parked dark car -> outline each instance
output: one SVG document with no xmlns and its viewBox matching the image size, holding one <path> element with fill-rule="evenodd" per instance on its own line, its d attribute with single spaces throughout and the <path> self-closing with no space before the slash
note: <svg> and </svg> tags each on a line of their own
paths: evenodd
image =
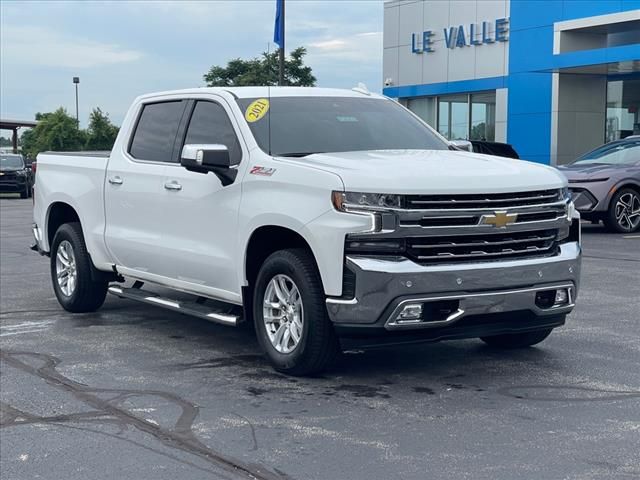
<svg viewBox="0 0 640 480">
<path fill-rule="evenodd" d="M 471 140 L 474 152 L 516 159 L 520 158 L 518 154 L 513 147 L 509 144 L 504 143 L 475 140 Z"/>
<path fill-rule="evenodd" d="M 582 156 L 572 163 L 558 168 L 568 177 L 569 185 L 576 208 L 580 211 L 582 218 L 595 222 L 604 221 L 605 225 L 612 231 L 627 233 L 638 231 L 640 224 L 640 136 L 633 136 L 606 144 Z"/>
<path fill-rule="evenodd" d="M 20 193 L 21 198 L 27 198 L 31 196 L 32 192 L 32 177 L 31 168 L 26 165 L 21 154 L 3 153 L 0 156 L 0 193 L 8 193 L 6 192 Z"/>
</svg>

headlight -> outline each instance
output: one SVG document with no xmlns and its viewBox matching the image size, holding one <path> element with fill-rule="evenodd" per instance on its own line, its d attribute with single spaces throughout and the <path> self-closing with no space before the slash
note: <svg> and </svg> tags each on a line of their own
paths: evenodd
<svg viewBox="0 0 640 480">
<path fill-rule="evenodd" d="M 15 173 L 19 176 L 26 176 L 26 171 L 22 170 L 18 171 Z"/>
<path fill-rule="evenodd" d="M 386 194 L 363 193 L 355 192 L 334 192 L 332 194 L 332 199 L 334 207 L 340 211 L 357 211 L 361 210 L 372 211 L 380 211 L 400 208 L 402 204 L 402 198 L 400 195 Z"/>
<path fill-rule="evenodd" d="M 390 232 L 396 229 L 398 224 L 397 215 L 390 210 L 400 208 L 402 204 L 402 199 L 401 195 L 385 194 L 359 193 L 355 192 L 342 192 L 334 191 L 332 194 L 332 202 L 335 209 L 342 212 L 368 216 L 371 218 L 371 227 L 365 232 L 359 233 L 369 233 Z"/>
</svg>

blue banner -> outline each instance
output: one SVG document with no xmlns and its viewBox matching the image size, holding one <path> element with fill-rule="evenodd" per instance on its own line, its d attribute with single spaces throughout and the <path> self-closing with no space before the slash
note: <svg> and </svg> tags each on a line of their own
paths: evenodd
<svg viewBox="0 0 640 480">
<path fill-rule="evenodd" d="M 273 41 L 281 48 L 284 48 L 284 0 L 276 0 L 276 12 L 274 30 L 274 37 Z"/>
</svg>

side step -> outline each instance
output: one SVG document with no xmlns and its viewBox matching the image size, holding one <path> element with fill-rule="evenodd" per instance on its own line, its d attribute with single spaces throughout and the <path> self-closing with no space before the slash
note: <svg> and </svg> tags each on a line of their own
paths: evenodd
<svg viewBox="0 0 640 480">
<path fill-rule="evenodd" d="M 199 297 L 194 301 L 177 300 L 163 297 L 151 292 L 141 290 L 142 282 L 136 282 L 132 288 L 126 288 L 116 285 L 112 285 L 108 287 L 109 293 L 121 298 L 125 298 L 149 304 L 158 306 L 181 313 L 205 319 L 214 322 L 226 325 L 235 326 L 241 322 L 240 307 L 233 305 L 207 299 L 203 297 Z"/>
</svg>

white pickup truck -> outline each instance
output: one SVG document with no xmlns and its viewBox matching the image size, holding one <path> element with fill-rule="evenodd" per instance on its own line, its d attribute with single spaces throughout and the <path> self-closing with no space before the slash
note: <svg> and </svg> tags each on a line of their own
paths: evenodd
<svg viewBox="0 0 640 480">
<path fill-rule="evenodd" d="M 573 308 L 579 285 L 581 257 L 579 218 L 568 195 L 566 178 L 552 167 L 461 151 L 395 101 L 361 90 L 273 87 L 191 89 L 140 96 L 132 104 L 111 152 L 39 154 L 35 194 L 33 248 L 50 257 L 52 284 L 61 306 L 71 312 L 89 312 L 101 307 L 107 292 L 229 325 L 252 322 L 260 345 L 277 371 L 300 375 L 320 371 L 330 365 L 350 340 L 366 345 L 478 337 L 491 345 L 508 348 L 529 346 L 544 340 Z"/>
</svg>

